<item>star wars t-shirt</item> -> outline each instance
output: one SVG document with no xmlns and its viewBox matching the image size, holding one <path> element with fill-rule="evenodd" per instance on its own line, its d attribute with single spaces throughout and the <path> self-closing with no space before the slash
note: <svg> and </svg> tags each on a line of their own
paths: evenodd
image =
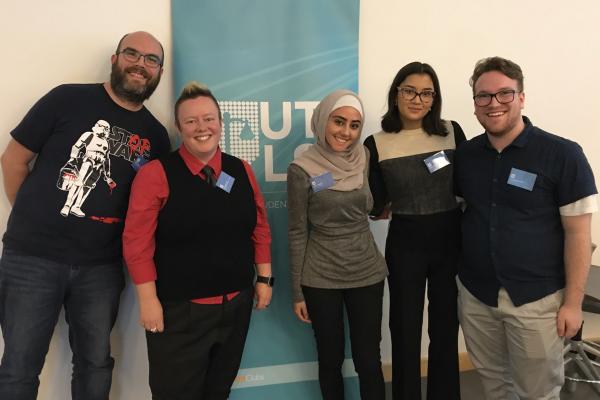
<svg viewBox="0 0 600 400">
<path fill-rule="evenodd" d="M 73 265 L 92 265 L 115 261 L 121 259 L 121 238 L 130 190 L 130 185 L 138 168 L 146 162 L 168 152 L 171 148 L 166 130 L 145 107 L 135 112 L 120 107 L 111 99 L 102 84 L 70 84 L 56 87 L 38 101 L 11 134 L 15 140 L 38 155 L 32 170 L 18 191 L 3 240 L 5 247 L 33 255 Z"/>
</svg>

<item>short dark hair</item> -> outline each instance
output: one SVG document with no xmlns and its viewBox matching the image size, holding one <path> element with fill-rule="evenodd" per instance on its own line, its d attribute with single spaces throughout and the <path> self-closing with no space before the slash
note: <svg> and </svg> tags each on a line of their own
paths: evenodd
<svg viewBox="0 0 600 400">
<path fill-rule="evenodd" d="M 219 104 L 217 100 L 210 90 L 206 85 L 199 83 L 195 81 L 191 81 L 186 84 L 183 89 L 179 97 L 176 101 L 174 109 L 174 113 L 176 125 L 179 127 L 178 116 L 178 111 L 180 106 L 184 101 L 201 97 L 206 97 L 212 99 L 216 106 L 218 110 L 219 120 L 222 120 L 222 115 L 221 110 Z"/>
<path fill-rule="evenodd" d="M 119 41 L 115 52 L 115 54 L 119 54 L 120 49 L 123 41 L 129 34 L 130 33 L 126 33 Z M 161 50 L 161 67 L 164 63 L 164 57 L 165 59 L 164 49 L 161 42 L 157 40 Z"/>
<path fill-rule="evenodd" d="M 524 89 L 524 77 L 520 66 L 512 61 L 498 56 L 490 57 L 479 60 L 476 64 L 472 75 L 469 82 L 475 95 L 475 84 L 480 77 L 482 75 L 487 72 L 497 71 L 512 79 L 516 80 L 518 85 L 518 89 L 521 93 Z"/>
<path fill-rule="evenodd" d="M 398 87 L 409 75 L 416 74 L 426 74 L 430 76 L 434 86 L 435 96 L 430 110 L 423 119 L 423 130 L 430 135 L 434 135 L 446 136 L 448 131 L 442 122 L 441 117 L 442 99 L 441 90 L 438 78 L 434 70 L 429 64 L 418 62 L 411 62 L 400 69 L 393 80 L 389 90 L 387 102 L 388 108 L 387 112 L 382 116 L 381 126 L 384 132 L 398 132 L 402 130 L 403 126 L 397 105 L 398 91 Z"/>
</svg>

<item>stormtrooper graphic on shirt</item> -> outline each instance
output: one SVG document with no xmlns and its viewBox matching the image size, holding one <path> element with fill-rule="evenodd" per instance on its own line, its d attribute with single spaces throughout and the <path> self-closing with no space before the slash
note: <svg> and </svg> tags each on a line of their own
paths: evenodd
<svg viewBox="0 0 600 400">
<path fill-rule="evenodd" d="M 71 149 L 70 158 L 61 170 L 58 185 L 61 190 L 68 191 L 67 198 L 60 212 L 61 216 L 66 217 L 70 214 L 79 217 L 86 217 L 82 207 L 89 194 L 95 188 L 100 176 L 107 183 L 111 190 L 117 186 L 111 177 L 110 168 L 109 144 L 110 124 L 104 120 L 98 120 L 91 130 L 82 134 Z"/>
</svg>

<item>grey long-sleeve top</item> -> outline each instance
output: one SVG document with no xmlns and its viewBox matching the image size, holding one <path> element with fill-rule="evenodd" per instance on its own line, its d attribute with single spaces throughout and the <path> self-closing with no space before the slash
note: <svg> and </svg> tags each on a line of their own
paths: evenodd
<svg viewBox="0 0 600 400">
<path fill-rule="evenodd" d="M 289 257 L 292 282 L 293 302 L 304 301 L 301 285 L 312 287 L 337 289 L 367 286 L 382 281 L 387 275 L 387 267 L 383 257 L 377 248 L 369 226 L 368 213 L 372 209 L 373 202 L 368 183 L 367 169 L 365 170 L 363 186 L 357 190 L 343 192 L 326 189 L 315 193 L 311 188 L 309 175 L 299 165 L 291 164 L 288 169 L 288 223 Z"/>
</svg>

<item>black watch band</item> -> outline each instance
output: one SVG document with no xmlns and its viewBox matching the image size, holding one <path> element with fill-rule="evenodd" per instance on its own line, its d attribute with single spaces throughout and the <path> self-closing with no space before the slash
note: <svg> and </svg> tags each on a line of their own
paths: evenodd
<svg viewBox="0 0 600 400">
<path fill-rule="evenodd" d="M 274 283 L 274 277 L 270 276 L 271 277 L 257 275 L 256 282 L 259 283 L 263 283 L 268 285 L 269 287 L 273 287 Z"/>
</svg>

